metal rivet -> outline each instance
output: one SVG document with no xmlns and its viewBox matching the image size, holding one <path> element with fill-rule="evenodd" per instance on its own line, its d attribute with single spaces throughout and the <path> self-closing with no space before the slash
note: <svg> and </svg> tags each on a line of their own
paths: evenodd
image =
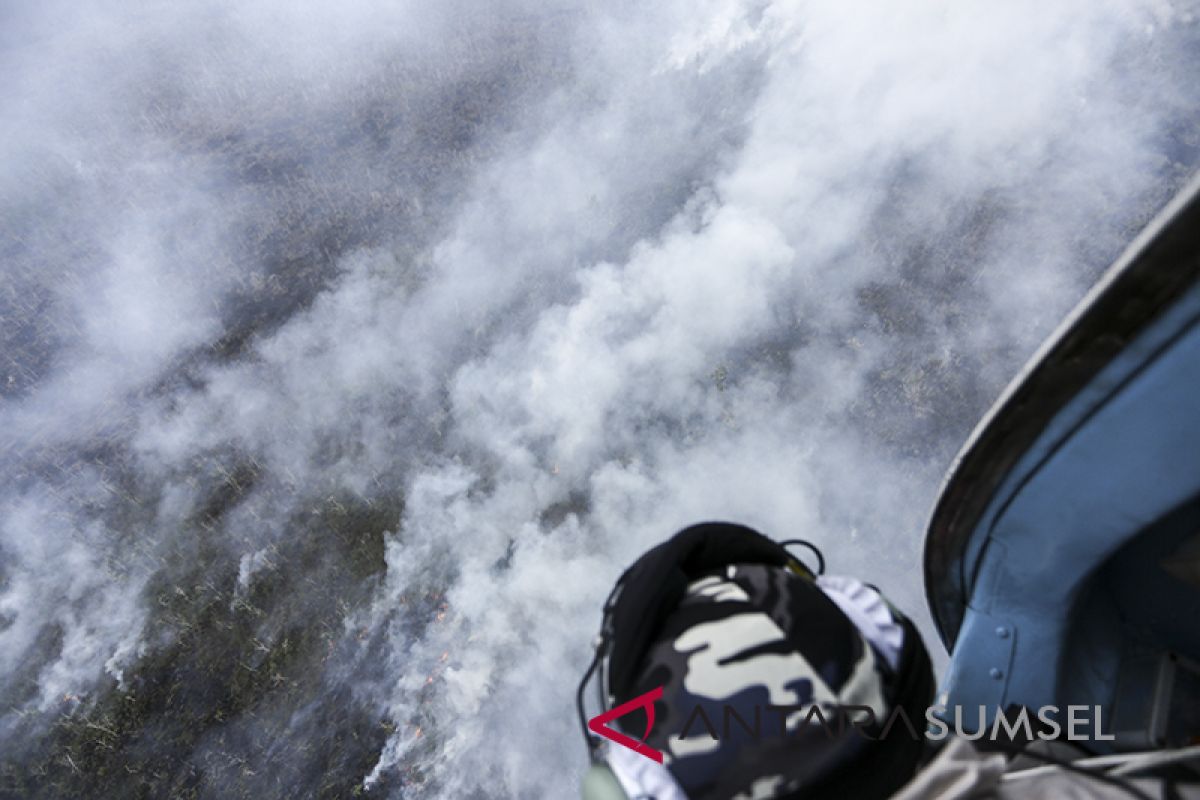
<svg viewBox="0 0 1200 800">
<path fill-rule="evenodd" d="M 992 678 L 998 680 L 1003 677 L 1003 672 L 998 668 L 994 667 L 990 669 L 989 674 Z"/>
<path fill-rule="evenodd" d="M 1002 639 L 1006 639 L 1010 636 L 1010 631 L 1006 626 L 1001 626 L 996 628 L 995 632 L 998 637 Z"/>
</svg>

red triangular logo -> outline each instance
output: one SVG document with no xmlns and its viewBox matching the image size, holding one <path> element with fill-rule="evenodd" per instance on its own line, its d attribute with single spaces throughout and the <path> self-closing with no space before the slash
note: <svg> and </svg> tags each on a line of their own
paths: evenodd
<svg viewBox="0 0 1200 800">
<path fill-rule="evenodd" d="M 659 687 L 588 720 L 588 729 L 598 735 L 634 751 L 661 764 L 664 760 L 663 753 L 647 745 L 644 740 L 649 735 L 655 720 L 654 702 L 663 696 L 663 687 Z M 607 727 L 608 723 L 639 708 L 646 708 L 647 724 L 641 742 L 614 729 Z"/>
</svg>

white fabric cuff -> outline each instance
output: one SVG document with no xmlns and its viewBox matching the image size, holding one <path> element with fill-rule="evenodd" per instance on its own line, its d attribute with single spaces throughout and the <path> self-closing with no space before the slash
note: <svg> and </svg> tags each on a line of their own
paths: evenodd
<svg viewBox="0 0 1200 800">
<path fill-rule="evenodd" d="M 889 607 L 880 594 L 857 579 L 845 576 L 822 575 L 816 579 L 817 586 L 831 599 L 886 661 L 893 670 L 897 668 L 900 654 L 904 641 L 904 628 L 894 617 Z"/>
</svg>

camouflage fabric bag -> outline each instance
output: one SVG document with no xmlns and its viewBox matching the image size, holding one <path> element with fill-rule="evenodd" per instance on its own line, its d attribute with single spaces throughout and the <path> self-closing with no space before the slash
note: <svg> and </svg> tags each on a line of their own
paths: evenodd
<svg viewBox="0 0 1200 800">
<path fill-rule="evenodd" d="M 921 744 L 900 742 L 916 733 L 910 729 L 888 731 L 884 741 L 878 741 L 895 700 L 900 670 L 894 670 L 810 577 L 785 566 L 745 563 L 727 565 L 693 578 L 677 607 L 666 616 L 636 671 L 631 696 L 664 687 L 647 743 L 664 753 L 664 763 L 691 800 L 738 798 L 764 799 L 822 795 L 885 796 L 912 776 Z M 923 723 L 922 711 L 933 686 L 926 655 L 924 689 L 915 723 Z M 636 715 L 621 722 L 634 735 L 641 736 Z M 925 654 L 914 629 L 909 638 Z"/>
</svg>

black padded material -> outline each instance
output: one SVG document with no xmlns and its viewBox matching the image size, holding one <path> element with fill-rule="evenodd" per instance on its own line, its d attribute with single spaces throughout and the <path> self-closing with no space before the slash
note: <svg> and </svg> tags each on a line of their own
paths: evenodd
<svg viewBox="0 0 1200 800">
<path fill-rule="evenodd" d="M 926 746 L 923 736 L 926 721 L 924 715 L 935 695 L 935 681 L 930 657 L 919 632 L 909 619 L 903 617 L 900 621 L 904 629 L 904 642 L 896 671 L 885 682 L 885 691 L 890 708 L 901 707 L 921 738 L 912 738 L 899 720 L 893 727 L 888 736 L 877 741 L 856 761 L 832 773 L 819 783 L 805 788 L 788 796 L 786 800 L 844 800 L 848 798 L 889 798 L 915 775 Z"/>
</svg>

